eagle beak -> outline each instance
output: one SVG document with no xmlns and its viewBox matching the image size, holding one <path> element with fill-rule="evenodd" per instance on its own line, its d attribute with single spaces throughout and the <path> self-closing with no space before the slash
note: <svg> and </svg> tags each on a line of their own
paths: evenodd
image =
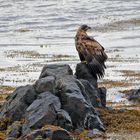
<svg viewBox="0 0 140 140">
<path fill-rule="evenodd" d="M 92 28 L 91 27 L 87 27 L 87 30 L 91 30 Z"/>
<path fill-rule="evenodd" d="M 87 30 L 85 31 L 91 32 L 92 27 L 91 29 L 91 27 L 87 27 Z"/>
<path fill-rule="evenodd" d="M 92 27 L 89 27 L 89 31 L 91 28 Z"/>
</svg>

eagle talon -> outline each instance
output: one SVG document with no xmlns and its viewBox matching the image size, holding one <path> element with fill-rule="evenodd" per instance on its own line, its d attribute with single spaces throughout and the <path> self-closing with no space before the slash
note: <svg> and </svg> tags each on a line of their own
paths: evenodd
<svg viewBox="0 0 140 140">
<path fill-rule="evenodd" d="M 87 61 L 83 61 L 80 63 L 84 64 L 88 64 L 88 62 Z"/>
</svg>

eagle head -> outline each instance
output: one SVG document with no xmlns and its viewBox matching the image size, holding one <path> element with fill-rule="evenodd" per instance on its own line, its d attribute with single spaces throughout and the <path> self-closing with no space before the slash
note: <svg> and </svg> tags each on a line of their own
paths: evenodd
<svg viewBox="0 0 140 140">
<path fill-rule="evenodd" d="M 92 28 L 88 26 L 84 24 L 85 25 L 82 25 L 79 29 L 86 32 L 88 30 Z"/>
</svg>

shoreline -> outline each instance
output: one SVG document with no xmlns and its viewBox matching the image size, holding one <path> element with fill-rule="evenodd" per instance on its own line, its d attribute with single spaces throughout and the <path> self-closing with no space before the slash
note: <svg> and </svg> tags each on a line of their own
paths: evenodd
<svg viewBox="0 0 140 140">
<path fill-rule="evenodd" d="M 107 62 L 107 66 L 106 73 L 104 78 L 98 81 L 98 83 L 99 87 L 103 86 L 107 88 L 107 107 L 112 108 L 117 110 L 122 109 L 120 110 L 125 110 L 125 109 L 133 111 L 140 111 L 140 107 L 139 105 L 128 102 L 126 98 L 128 93 L 134 89 L 135 89 L 139 88 L 140 78 L 140 73 L 139 69 L 140 59 L 138 53 L 140 50 L 140 48 L 136 47 L 136 54 L 131 53 L 132 51 L 134 49 L 130 48 L 125 48 L 120 47 L 116 48 L 110 48 L 106 50 L 108 55 L 109 55 L 109 59 Z M 14 62 L 14 66 L 7 67 L 1 67 L 0 69 L 0 73 L 1 79 L 0 77 L 1 88 L 0 93 L 4 93 L 5 94 L 0 94 L 1 98 L 1 104 L 3 103 L 3 99 L 9 94 L 18 86 L 20 86 L 28 84 L 33 84 L 38 77 L 43 65 L 50 63 L 69 63 L 72 69 L 74 70 L 76 65 L 77 64 L 79 59 L 78 59 L 77 55 L 73 56 L 73 54 L 63 53 L 59 54 L 42 54 L 41 51 L 34 52 L 32 51 L 23 50 L 21 51 L 13 51 L 13 55 L 12 55 L 7 54 L 7 56 L 3 57 L 12 62 Z M 131 131 L 126 129 L 122 129 L 119 131 L 114 130 L 114 132 L 109 131 L 104 134 L 103 137 L 109 140 L 114 139 L 125 140 L 123 139 L 129 140 L 130 138 L 130 140 L 134 137 L 138 140 L 139 140 L 140 134 L 136 131 Z M 132 120 L 133 119 L 129 118 L 130 124 L 134 125 Z M 51 47 L 49 48 L 45 48 L 41 50 L 47 50 L 51 49 Z M 111 128 L 115 126 L 114 125 L 111 125 L 107 128 Z M 112 114 L 108 115 L 113 118 Z M 82 133 L 78 135 L 80 136 L 83 134 Z M 130 114 L 131 115 L 127 117 L 131 117 L 132 114 Z M 85 133 L 84 129 L 83 133 Z M 133 55 L 130 57 L 131 54 Z M 139 115 L 138 118 L 139 120 Z"/>
<path fill-rule="evenodd" d="M 118 106 L 112 106 L 108 101 L 107 103 L 107 109 L 96 108 L 97 111 L 99 112 L 101 119 L 106 126 L 107 124 L 106 129 L 107 129 L 105 133 L 101 133 L 97 134 L 94 138 L 99 138 L 111 140 L 113 139 L 126 140 L 130 140 L 134 138 L 135 136 L 135 139 L 133 140 L 139 140 L 140 135 L 139 133 L 140 123 L 139 125 L 140 117 L 140 104 L 134 104 L 130 106 L 121 106 L 121 105 L 117 107 Z M 76 130 L 70 134 L 76 138 L 76 140 L 82 140 L 86 139 L 90 140 L 94 137 L 88 138 L 87 135 L 91 132 L 87 130 L 82 129 L 84 130 Z M 15 90 L 15 87 L 4 86 L 0 88 L 3 89 L 2 92 L 4 91 L 5 95 L 4 98 L 8 95 L 13 91 Z M 2 134 L 1 132 L 0 136 Z M 0 102 L 2 103 L 4 102 Z M 3 100 L 0 100 L 1 101 Z"/>
</svg>

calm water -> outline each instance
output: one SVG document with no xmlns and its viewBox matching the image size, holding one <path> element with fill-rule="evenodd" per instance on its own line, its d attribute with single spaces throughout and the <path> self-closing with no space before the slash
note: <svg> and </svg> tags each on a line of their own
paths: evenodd
<svg viewBox="0 0 140 140">
<path fill-rule="evenodd" d="M 96 29 L 94 35 L 98 35 L 103 32 L 116 31 L 121 29 L 126 30 L 134 30 L 138 28 L 137 24 L 140 25 L 140 0 L 0 0 L 0 32 L 1 44 L 47 44 L 56 46 L 60 47 L 69 46 L 73 46 L 73 38 L 75 34 L 75 30 L 82 24 L 87 24 Z M 26 29 L 30 32 L 22 33 L 18 30 Z M 135 20 L 139 20 L 139 23 L 133 21 Z M 104 31 L 104 25 L 107 28 Z"/>
<path fill-rule="evenodd" d="M 140 65 L 140 59 L 139 55 L 140 51 L 140 0 L 0 0 L 0 71 L 0 85 L 12 85 L 16 86 L 31 83 L 38 78 L 41 69 L 44 64 L 49 63 L 53 63 L 57 61 L 61 63 L 69 63 L 73 69 L 79 60 L 77 53 L 75 49 L 74 41 L 74 37 L 77 29 L 81 24 L 87 24 L 94 29 L 88 34 L 95 37 L 106 49 L 108 53 L 109 58 L 114 58 L 118 56 L 122 59 L 129 60 L 122 63 L 121 61 L 117 62 L 107 61 L 108 68 L 106 74 L 105 79 L 111 79 L 116 80 L 125 79 L 114 70 L 134 70 L 139 71 Z M 71 57 L 67 57 L 58 58 L 57 59 L 58 55 L 68 55 Z M 112 97 L 116 97 L 112 95 L 109 99 L 113 100 Z M 134 61 L 129 61 L 132 57 Z M 113 52 L 117 49 L 120 51 Z"/>
</svg>

